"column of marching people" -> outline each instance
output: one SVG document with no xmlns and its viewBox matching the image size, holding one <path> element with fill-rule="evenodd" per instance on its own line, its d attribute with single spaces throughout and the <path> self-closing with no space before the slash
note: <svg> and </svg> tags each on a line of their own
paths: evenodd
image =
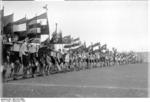
<svg viewBox="0 0 150 102">
<path fill-rule="evenodd" d="M 53 54 L 54 52 L 47 47 L 44 48 L 46 49 L 39 49 L 39 51 L 35 53 L 29 53 L 27 44 L 25 39 L 25 41 L 20 48 L 20 50 L 19 55 L 14 53 L 15 52 L 9 52 L 7 56 L 7 60 L 8 61 L 4 62 L 3 69 L 3 77 L 4 81 L 8 79 L 8 78 L 17 79 L 21 76 L 22 78 L 26 78 L 40 76 L 45 76 L 56 73 L 64 73 L 74 71 L 86 70 L 94 68 L 106 68 L 104 67 L 110 68 L 115 65 L 121 65 L 128 64 L 139 63 L 139 60 L 137 60 L 137 56 L 133 53 L 118 53 L 120 52 L 114 53 L 113 51 L 97 52 L 90 52 L 86 51 L 78 52 L 72 52 L 68 51 L 68 52 L 62 54 L 61 52 L 56 52 Z M 20 73 L 21 71 L 19 70 L 22 70 L 22 73 Z M 9 73 L 8 71 L 9 68 Z"/>
</svg>

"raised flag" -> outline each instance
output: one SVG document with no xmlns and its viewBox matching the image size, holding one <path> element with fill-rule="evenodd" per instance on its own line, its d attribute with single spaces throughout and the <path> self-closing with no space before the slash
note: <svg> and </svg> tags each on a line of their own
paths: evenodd
<svg viewBox="0 0 150 102">
<path fill-rule="evenodd" d="M 87 49 L 89 51 L 93 51 L 93 44 L 91 43 L 92 44 L 88 46 Z"/>
<path fill-rule="evenodd" d="M 70 50 L 75 51 L 82 52 L 83 50 L 82 51 L 83 47 L 82 45 L 77 45 L 79 46 L 71 47 Z"/>
<path fill-rule="evenodd" d="M 105 43 L 101 48 L 101 50 L 106 50 L 107 49 L 107 45 Z"/>
<path fill-rule="evenodd" d="M 14 14 L 9 14 L 11 15 L 4 16 L 3 19 L 3 27 L 8 25 L 9 24 L 13 22 L 13 18 Z"/>
<path fill-rule="evenodd" d="M 47 13 L 46 12 L 42 14 L 41 14 L 38 16 L 36 16 L 29 20 L 32 20 L 30 21 L 41 19 L 47 19 Z"/>
<path fill-rule="evenodd" d="M 40 23 L 37 23 L 37 19 L 32 19 L 28 20 L 28 34 L 32 34 L 41 33 Z M 35 18 L 36 18 L 36 17 L 35 16 Z"/>
<path fill-rule="evenodd" d="M 24 17 L 12 23 L 15 24 L 19 24 L 26 23 L 27 22 L 26 17 Z"/>
<path fill-rule="evenodd" d="M 78 38 L 73 39 L 73 42 L 79 41 L 80 40 L 79 36 Z"/>
<path fill-rule="evenodd" d="M 32 18 L 33 19 L 28 20 L 28 33 L 38 33 L 42 34 L 46 35 L 44 34 L 49 34 L 49 28 L 47 16 L 47 13 L 44 13 L 40 15 Z"/>
<path fill-rule="evenodd" d="M 94 47 L 99 46 L 101 44 L 99 43 L 100 42 L 96 43 L 93 45 L 91 46 Z"/>
<path fill-rule="evenodd" d="M 81 43 L 82 42 L 78 42 L 73 44 L 72 43 L 72 47 L 75 47 L 80 45 Z"/>
<path fill-rule="evenodd" d="M 46 19 L 41 19 L 40 23 L 41 27 L 41 33 L 42 35 L 47 34 L 49 35 L 49 27 L 48 20 Z"/>
<path fill-rule="evenodd" d="M 69 44 L 64 46 L 64 48 L 71 48 L 76 47 L 82 44 L 80 43 L 82 42 L 76 42 L 78 43 Z"/>
<path fill-rule="evenodd" d="M 71 41 L 71 36 L 69 35 L 65 36 L 62 38 L 62 43 L 66 44 L 70 44 L 72 40 Z"/>
<path fill-rule="evenodd" d="M 41 25 L 47 25 L 47 13 L 44 13 L 38 16 L 36 16 L 32 18 L 29 20 L 28 21 L 28 25 L 32 25 L 36 24 L 41 23 Z"/>
<path fill-rule="evenodd" d="M 13 22 L 13 32 L 20 32 L 28 30 L 27 29 L 27 24 L 26 26 L 27 21 L 25 16 L 24 18 L 17 20 L 19 21 Z"/>
<path fill-rule="evenodd" d="M 57 33 L 55 30 L 52 35 L 51 43 L 56 44 L 62 44 L 62 32 Z"/>
</svg>

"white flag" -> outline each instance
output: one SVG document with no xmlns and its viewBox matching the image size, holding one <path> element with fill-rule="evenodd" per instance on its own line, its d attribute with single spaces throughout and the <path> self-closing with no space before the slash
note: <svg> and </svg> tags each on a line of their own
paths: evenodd
<svg viewBox="0 0 150 102">
<path fill-rule="evenodd" d="M 22 23 L 24 24 L 13 25 L 13 30 L 14 32 L 19 31 L 17 32 L 22 31 L 26 31 L 27 30 L 26 23 Z"/>
</svg>

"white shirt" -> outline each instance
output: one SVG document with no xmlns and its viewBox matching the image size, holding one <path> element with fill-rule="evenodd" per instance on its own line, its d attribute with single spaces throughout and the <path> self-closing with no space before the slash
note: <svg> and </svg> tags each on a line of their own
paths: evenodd
<svg viewBox="0 0 150 102">
<path fill-rule="evenodd" d="M 26 55 L 25 52 L 27 52 L 27 43 L 25 41 L 20 48 L 20 52 L 19 50 L 20 56 L 25 55 Z"/>
<path fill-rule="evenodd" d="M 67 54 L 65 58 L 65 61 L 68 62 L 69 62 L 69 54 Z"/>
</svg>

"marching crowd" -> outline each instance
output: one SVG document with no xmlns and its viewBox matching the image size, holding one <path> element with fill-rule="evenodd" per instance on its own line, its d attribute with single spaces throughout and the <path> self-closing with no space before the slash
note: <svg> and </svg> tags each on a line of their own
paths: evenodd
<svg viewBox="0 0 150 102">
<path fill-rule="evenodd" d="M 128 64 L 132 64 L 142 62 L 142 61 L 138 59 L 136 54 L 133 52 L 124 53 L 120 53 L 114 50 L 110 51 L 108 49 L 104 51 L 96 51 L 98 52 L 90 51 L 84 51 L 80 52 L 74 51 L 69 51 L 65 53 L 62 53 L 58 51 L 54 51 L 48 47 L 43 47 L 38 50 L 38 52 L 33 53 L 29 53 L 28 50 L 27 45 L 27 41 L 25 40 L 21 47 L 19 52 L 7 51 L 5 51 L 6 55 L 3 59 L 5 59 L 4 61 L 2 73 L 4 81 L 5 80 L 9 78 L 13 78 L 14 80 L 18 78 L 20 76 L 24 78 L 35 77 L 39 75 L 43 75 L 41 76 L 57 73 L 63 73 L 67 72 L 85 70 L 95 68 L 101 68 L 106 67 L 110 68 L 110 66 Z"/>
</svg>

